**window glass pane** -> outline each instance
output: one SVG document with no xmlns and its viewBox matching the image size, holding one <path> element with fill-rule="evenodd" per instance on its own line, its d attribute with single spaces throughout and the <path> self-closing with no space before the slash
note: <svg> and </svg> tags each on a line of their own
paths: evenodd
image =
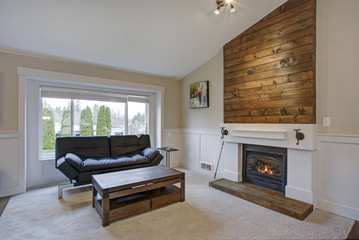
<svg viewBox="0 0 359 240">
<path fill-rule="evenodd" d="M 148 105 L 147 103 L 133 102 L 128 102 L 128 134 L 147 134 L 148 132 L 148 124 L 147 111 Z"/>
<path fill-rule="evenodd" d="M 77 136 L 109 135 L 121 135 L 125 134 L 125 103 L 111 102 L 100 101 L 82 100 L 74 100 L 74 135 Z"/>
<path fill-rule="evenodd" d="M 60 98 L 56 95 L 54 99 L 49 92 L 46 96 L 45 91 L 41 98 L 42 102 L 42 137 L 40 143 L 40 160 L 53 159 L 55 155 L 55 137 L 74 136 L 116 135 L 133 134 L 149 134 L 148 110 L 149 106 L 148 97 L 129 96 L 127 101 L 118 102 L 116 98 L 115 103 L 109 99 L 103 101 L 98 98 L 95 100 L 89 100 L 69 98 Z M 119 95 L 122 99 L 126 100 L 125 95 Z M 96 93 L 100 96 L 101 92 Z"/>
<path fill-rule="evenodd" d="M 55 137 L 62 135 L 70 135 L 71 131 L 71 121 L 70 117 L 71 101 L 72 100 L 64 99 L 42 98 L 42 139 L 41 158 L 54 158 L 55 150 Z"/>
</svg>

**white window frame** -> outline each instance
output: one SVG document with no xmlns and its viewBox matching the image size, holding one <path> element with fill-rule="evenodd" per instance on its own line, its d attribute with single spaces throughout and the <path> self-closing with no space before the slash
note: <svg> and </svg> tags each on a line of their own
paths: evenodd
<svg viewBox="0 0 359 240">
<path fill-rule="evenodd" d="M 151 140 L 151 145 L 155 148 L 161 146 L 161 138 L 163 130 L 164 116 L 164 94 L 165 88 L 161 86 L 130 82 L 103 78 L 90 77 L 88 76 L 54 72 L 28 68 L 18 67 L 19 83 L 19 131 L 21 134 L 19 142 L 24 144 L 20 155 L 23 155 L 24 162 L 20 164 L 20 168 L 26 170 L 26 162 L 27 156 L 26 152 L 27 144 L 27 129 L 26 125 L 27 121 L 27 113 L 26 109 L 27 95 L 27 83 L 32 80 L 39 81 L 42 86 L 45 82 L 48 85 L 61 87 L 65 86 L 76 87 L 91 89 L 100 89 L 115 91 L 137 92 L 146 93 L 150 96 L 149 101 L 149 122 L 153 122 L 154 126 L 149 128 L 149 132 Z M 42 131 L 39 135 L 42 136 Z"/>
<path fill-rule="evenodd" d="M 110 92 L 106 89 L 99 87 L 95 88 L 91 87 L 80 86 L 76 86 L 65 84 L 60 85 L 45 81 L 39 81 L 38 88 L 40 92 L 42 87 L 44 89 L 49 88 L 54 90 L 55 92 L 57 87 L 60 90 L 64 89 L 68 89 L 72 91 L 78 90 L 79 91 L 96 91 L 104 94 L 109 93 L 115 95 L 117 94 L 132 99 L 125 102 L 125 134 L 128 134 L 128 102 L 136 102 L 135 98 L 142 96 L 148 98 L 148 103 L 146 106 L 146 113 L 148 134 L 154 133 L 154 129 L 156 128 L 154 118 L 149 115 L 155 115 L 155 112 L 152 112 L 156 109 L 150 103 L 155 104 L 149 99 L 154 98 L 154 93 L 146 93 L 135 91 L 124 91 L 120 89 Z M 55 158 L 43 156 L 42 141 L 42 125 L 43 127 L 42 118 L 42 114 L 43 106 L 41 93 L 39 92 L 38 127 L 38 140 L 39 138 L 38 147 L 38 158 L 40 161 L 53 160 Z M 71 136 L 75 135 L 74 134 L 74 125 L 74 113 L 73 104 L 71 104 Z M 70 99 L 72 103 L 75 97 Z M 48 98 L 52 98 L 49 95 Z M 128 97 L 130 96 L 136 96 L 134 97 Z M 80 98 L 77 100 L 81 100 Z"/>
</svg>

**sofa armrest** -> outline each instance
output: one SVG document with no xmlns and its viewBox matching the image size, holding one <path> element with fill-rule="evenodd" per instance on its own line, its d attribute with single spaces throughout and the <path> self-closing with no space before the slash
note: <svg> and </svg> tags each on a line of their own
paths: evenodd
<svg viewBox="0 0 359 240">
<path fill-rule="evenodd" d="M 81 158 L 78 156 L 72 153 L 67 153 L 64 158 L 67 163 L 73 167 L 78 170 L 81 170 L 82 166 L 82 162 L 83 162 Z"/>
<path fill-rule="evenodd" d="M 70 165 L 66 160 L 65 162 L 65 157 L 61 157 L 60 159 L 56 160 L 56 165 L 58 169 L 59 170 L 68 178 L 72 181 L 72 180 L 77 179 L 77 178 L 79 174 L 74 167 Z"/>
<path fill-rule="evenodd" d="M 160 154 L 156 149 L 150 148 L 145 148 L 142 152 L 142 154 L 140 154 L 147 158 L 151 160 L 152 161 Z"/>
</svg>

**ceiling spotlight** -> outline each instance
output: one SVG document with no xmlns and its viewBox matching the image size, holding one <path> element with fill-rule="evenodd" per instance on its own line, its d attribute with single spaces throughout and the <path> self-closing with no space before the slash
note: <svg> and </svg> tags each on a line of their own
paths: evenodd
<svg viewBox="0 0 359 240">
<path fill-rule="evenodd" d="M 219 14 L 220 6 L 218 6 L 214 12 L 215 14 Z"/>
<path fill-rule="evenodd" d="M 216 0 L 217 6 L 216 10 L 214 12 L 215 14 L 219 14 L 220 9 L 222 8 L 220 7 L 224 7 L 229 6 L 230 10 L 230 12 L 235 12 L 235 9 L 233 5 L 233 0 Z"/>
</svg>

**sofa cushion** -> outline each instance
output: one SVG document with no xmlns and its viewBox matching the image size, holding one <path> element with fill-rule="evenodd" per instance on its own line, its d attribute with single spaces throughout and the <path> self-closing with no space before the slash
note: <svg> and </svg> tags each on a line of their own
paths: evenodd
<svg viewBox="0 0 359 240">
<path fill-rule="evenodd" d="M 128 135 L 124 136 L 110 136 L 111 157 L 116 158 L 126 155 L 132 155 L 141 153 L 144 148 L 150 147 L 150 140 L 149 135 L 142 135 L 139 137 L 135 135 Z"/>
<path fill-rule="evenodd" d="M 56 159 L 60 158 L 68 153 L 72 153 L 78 155 L 81 159 L 92 158 L 99 158 L 110 157 L 110 153 L 109 140 L 107 136 L 81 136 L 79 137 L 58 137 L 56 140 Z"/>
<path fill-rule="evenodd" d="M 151 161 L 156 158 L 156 156 L 160 154 L 156 149 L 150 148 L 146 148 L 142 151 L 142 155 L 151 160 Z"/>
<path fill-rule="evenodd" d="M 109 158 L 97 159 L 89 158 L 83 161 L 82 168 L 81 166 L 81 171 L 90 171 L 104 169 L 120 167 L 133 165 L 149 163 L 151 162 L 150 160 L 138 154 L 131 156 L 125 156 L 114 159 L 113 158 Z"/>
</svg>

